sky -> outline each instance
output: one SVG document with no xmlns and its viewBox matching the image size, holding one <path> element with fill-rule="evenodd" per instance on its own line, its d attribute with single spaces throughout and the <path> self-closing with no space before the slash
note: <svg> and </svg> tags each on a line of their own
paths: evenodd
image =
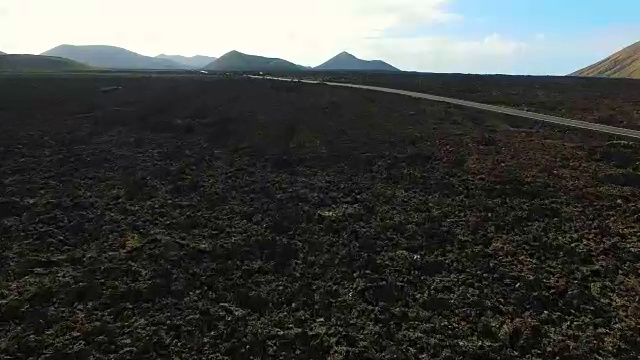
<svg viewBox="0 0 640 360">
<path fill-rule="evenodd" d="M 170 54 L 219 56 L 232 50 L 259 55 L 283 58 L 306 66 L 316 66 L 343 50 L 365 59 L 381 59 L 404 70 L 431 72 L 442 72 L 564 75 L 591 64 L 640 39 L 640 0 L 316 0 L 190 0 L 170 1 L 148 0 L 0 0 L 0 52 L 38 54 L 61 44 L 86 45 L 90 44 L 119 46 L 146 55 Z"/>
</svg>

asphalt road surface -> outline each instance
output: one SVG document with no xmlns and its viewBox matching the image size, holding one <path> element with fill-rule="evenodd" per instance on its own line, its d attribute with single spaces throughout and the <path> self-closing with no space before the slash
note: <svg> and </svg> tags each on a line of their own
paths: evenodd
<svg viewBox="0 0 640 360">
<path fill-rule="evenodd" d="M 633 138 L 640 139 L 640 131 L 575 120 L 548 115 L 541 114 L 505 107 L 485 104 L 434 95 L 403 90 L 372 86 L 343 83 L 324 82 L 308 80 L 300 80 L 285 78 L 258 76 L 248 76 L 252 78 L 285 81 L 290 81 L 317 84 L 323 83 L 327 85 L 361 89 L 397 94 L 423 99 L 453 104 L 505 114 L 547 122 L 573 127 L 585 129 Z"/>
</svg>

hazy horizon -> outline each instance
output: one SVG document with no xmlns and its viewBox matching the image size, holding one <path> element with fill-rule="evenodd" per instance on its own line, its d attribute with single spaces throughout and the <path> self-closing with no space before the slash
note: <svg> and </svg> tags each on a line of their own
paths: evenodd
<svg viewBox="0 0 640 360">
<path fill-rule="evenodd" d="M 218 57 L 231 50 L 257 55 L 282 58 L 304 66 L 316 66 L 342 51 L 347 51 L 360 58 L 382 60 L 408 71 L 563 75 L 593 63 L 626 46 L 640 40 L 640 27 L 634 19 L 640 4 L 633 1 L 621 0 L 615 10 L 603 2 L 567 0 L 561 3 L 551 0 L 523 1 L 487 0 L 481 3 L 474 0 L 330 0 L 302 5 L 294 0 L 275 0 L 269 3 L 247 0 L 238 0 L 233 2 L 186 0 L 171 6 L 148 0 L 131 1 L 115 0 L 108 3 L 97 1 L 65 0 L 54 2 L 42 0 L 5 0 L 0 6 L 0 52 L 39 54 L 61 44 L 118 46 L 148 56 L 163 54 L 189 56 L 200 55 Z"/>
</svg>

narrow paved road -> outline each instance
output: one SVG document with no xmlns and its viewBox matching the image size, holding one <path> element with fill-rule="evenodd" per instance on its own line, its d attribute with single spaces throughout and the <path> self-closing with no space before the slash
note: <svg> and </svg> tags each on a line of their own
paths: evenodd
<svg viewBox="0 0 640 360">
<path fill-rule="evenodd" d="M 377 91 L 403 95 L 423 99 L 454 104 L 474 108 L 521 117 L 547 122 L 573 127 L 592 130 L 605 133 L 640 139 L 640 131 L 622 128 L 576 120 L 541 114 L 505 107 L 485 104 L 445 97 L 423 93 L 372 86 L 343 83 L 323 82 L 307 80 L 297 80 L 285 78 L 253 76 L 248 76 L 252 78 L 285 81 L 297 81 L 305 83 L 318 84 L 322 83 L 333 86 L 345 87 Z"/>
</svg>

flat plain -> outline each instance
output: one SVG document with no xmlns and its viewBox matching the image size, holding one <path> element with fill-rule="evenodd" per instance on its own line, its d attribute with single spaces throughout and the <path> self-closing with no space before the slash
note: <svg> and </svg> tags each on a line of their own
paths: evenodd
<svg viewBox="0 0 640 360">
<path fill-rule="evenodd" d="M 330 73 L 326 72 L 304 75 L 311 79 L 322 79 L 329 82 L 343 82 L 376 86 L 420 92 L 494 105 L 511 107 L 523 110 L 636 130 L 640 129 L 640 87 L 636 79 L 540 76 L 474 75 L 470 74 L 362 73 L 336 72 Z"/>
<path fill-rule="evenodd" d="M 30 76 L 0 77 L 0 357 L 56 359 L 254 358 L 375 359 L 512 359 L 533 358 L 588 359 L 636 358 L 640 352 L 640 144 L 588 131 L 536 124 L 532 121 L 393 95 L 309 84 L 211 76 Z M 575 78 L 544 85 L 515 78 L 491 84 L 433 76 L 431 85 L 406 77 L 396 81 L 423 84 L 410 89 L 480 102 L 501 93 L 505 102 L 572 117 L 608 122 L 610 111 L 634 127 L 640 82 L 612 81 L 597 98 Z M 399 88 L 389 79 L 374 84 Z M 99 91 L 116 85 L 120 91 Z"/>
</svg>

